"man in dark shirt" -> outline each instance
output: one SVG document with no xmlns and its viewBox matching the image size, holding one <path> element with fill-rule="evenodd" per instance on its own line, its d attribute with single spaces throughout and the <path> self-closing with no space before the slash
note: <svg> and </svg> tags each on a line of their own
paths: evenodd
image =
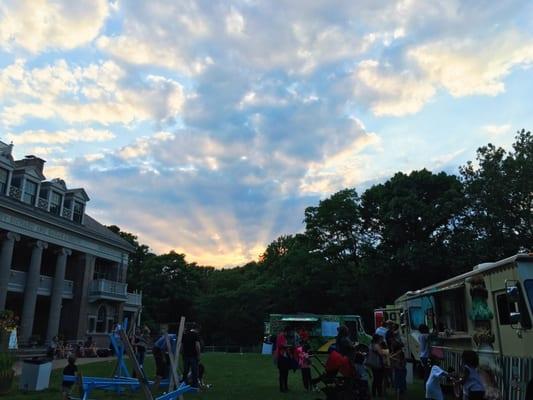
<svg viewBox="0 0 533 400">
<path fill-rule="evenodd" d="M 182 350 L 184 365 L 183 380 L 187 381 L 189 370 L 191 373 L 191 386 L 195 387 L 199 387 L 198 377 L 200 356 L 201 352 L 200 337 L 196 325 L 192 325 L 184 334 L 182 338 Z"/>
</svg>

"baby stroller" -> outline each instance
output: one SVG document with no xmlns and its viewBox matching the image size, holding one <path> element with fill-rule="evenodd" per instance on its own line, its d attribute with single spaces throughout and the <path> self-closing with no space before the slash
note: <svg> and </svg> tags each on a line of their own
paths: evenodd
<svg viewBox="0 0 533 400">
<path fill-rule="evenodd" d="M 316 362 L 312 364 L 319 376 L 311 381 L 315 387 L 321 384 L 320 390 L 326 395 L 326 400 L 367 400 L 370 398 L 368 388 L 368 382 L 365 380 L 358 379 L 354 365 L 348 358 L 335 351 L 331 351 L 325 364 L 317 355 L 313 357 Z M 319 371 L 317 364 L 322 365 L 324 372 Z"/>
</svg>

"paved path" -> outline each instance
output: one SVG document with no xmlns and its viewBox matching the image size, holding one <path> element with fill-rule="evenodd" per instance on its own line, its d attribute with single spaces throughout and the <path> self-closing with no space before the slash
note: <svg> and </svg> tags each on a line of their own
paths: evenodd
<svg viewBox="0 0 533 400">
<path fill-rule="evenodd" d="M 93 363 L 97 362 L 115 360 L 115 357 L 99 357 L 97 358 L 78 358 L 76 361 L 76 365 L 81 365 Z M 63 369 L 67 364 L 67 359 L 57 359 L 52 362 L 52 369 Z M 17 361 L 13 368 L 15 371 L 15 375 L 18 376 L 21 374 L 22 366 L 22 361 Z"/>
</svg>

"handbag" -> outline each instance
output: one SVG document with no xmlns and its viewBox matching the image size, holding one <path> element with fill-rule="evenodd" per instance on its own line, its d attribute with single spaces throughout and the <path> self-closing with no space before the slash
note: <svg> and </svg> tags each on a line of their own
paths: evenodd
<svg viewBox="0 0 533 400">
<path fill-rule="evenodd" d="M 375 350 L 371 348 L 368 353 L 365 361 L 365 365 L 370 368 L 377 369 L 379 369 L 383 367 L 383 361 L 381 357 Z"/>
</svg>

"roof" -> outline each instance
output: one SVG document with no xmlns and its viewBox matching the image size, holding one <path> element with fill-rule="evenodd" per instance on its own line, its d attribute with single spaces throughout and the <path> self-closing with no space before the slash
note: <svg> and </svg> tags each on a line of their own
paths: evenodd
<svg viewBox="0 0 533 400">
<path fill-rule="evenodd" d="M 84 226 L 86 230 L 91 231 L 109 239 L 109 240 L 116 241 L 122 244 L 122 246 L 129 248 L 129 251 L 133 252 L 135 249 L 133 245 L 129 242 L 124 239 L 119 235 L 115 233 L 102 224 L 97 221 L 89 215 L 85 214 L 84 218 L 84 222 L 85 222 Z"/>
<path fill-rule="evenodd" d="M 4 195 L 0 195 L 0 205 L 17 212 L 25 214 L 37 219 L 60 226 L 60 227 L 93 239 L 117 246 L 130 253 L 135 250 L 134 246 L 119 235 L 113 232 L 87 214 L 84 215 L 84 224 L 79 224 L 22 202 L 16 200 Z"/>
<path fill-rule="evenodd" d="M 501 267 L 515 262 L 519 260 L 524 260 L 533 261 L 533 255 L 525 253 L 521 253 L 495 262 L 482 263 L 477 265 L 470 271 L 465 273 L 415 291 L 408 291 L 398 298 L 415 298 L 425 294 L 431 294 L 446 290 L 450 290 L 458 287 L 462 281 L 473 276 L 493 271 Z"/>
</svg>

